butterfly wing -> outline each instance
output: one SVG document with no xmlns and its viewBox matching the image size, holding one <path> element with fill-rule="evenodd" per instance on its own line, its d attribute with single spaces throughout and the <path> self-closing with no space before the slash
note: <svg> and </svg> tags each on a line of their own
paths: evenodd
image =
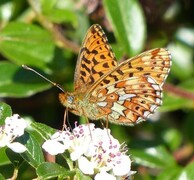
<svg viewBox="0 0 194 180">
<path fill-rule="evenodd" d="M 109 120 L 115 123 L 124 124 L 129 125 L 137 123 L 145 119 L 156 110 L 157 107 L 161 105 L 162 101 L 161 99 L 162 95 L 162 87 L 167 76 L 169 72 L 171 64 L 171 58 L 169 52 L 163 48 L 153 49 L 154 50 L 147 51 L 133 58 L 123 62 L 117 67 L 107 74 L 99 83 L 94 85 L 92 93 L 90 91 L 91 97 L 89 98 L 96 102 L 99 109 L 100 114 L 102 114 L 102 118 L 106 120 L 107 116 Z"/>
<path fill-rule="evenodd" d="M 91 26 L 87 33 L 82 45 L 82 47 L 80 51 L 77 63 L 74 78 L 74 87 L 75 91 L 83 91 L 88 90 L 90 86 L 103 76 L 103 75 L 108 73 L 111 69 L 116 67 L 117 66 L 117 62 L 114 54 L 109 44 L 105 34 L 102 29 L 99 25 L 95 24 L 95 25 Z"/>
</svg>

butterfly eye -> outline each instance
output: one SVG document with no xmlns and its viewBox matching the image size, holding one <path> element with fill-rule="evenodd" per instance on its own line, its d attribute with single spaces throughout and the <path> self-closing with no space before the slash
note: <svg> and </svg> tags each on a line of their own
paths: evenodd
<svg viewBox="0 0 194 180">
<path fill-rule="evenodd" d="M 72 96 L 67 96 L 67 99 L 68 103 L 72 104 L 74 100 L 74 97 Z"/>
</svg>

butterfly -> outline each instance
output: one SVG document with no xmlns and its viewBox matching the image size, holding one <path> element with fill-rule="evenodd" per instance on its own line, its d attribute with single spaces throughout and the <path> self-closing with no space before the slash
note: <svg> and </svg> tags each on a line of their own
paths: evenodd
<svg viewBox="0 0 194 180">
<path fill-rule="evenodd" d="M 74 92 L 68 92 L 60 93 L 59 96 L 60 101 L 68 110 L 77 115 L 86 117 L 92 120 L 96 120 L 100 119 L 117 124 L 128 125 L 133 125 L 145 120 L 162 104 L 162 87 L 169 73 L 171 65 L 171 56 L 168 50 L 164 48 L 158 48 L 150 50 L 122 62 L 118 63 L 110 45 L 109 44 L 107 38 L 100 25 L 95 24 L 91 26 L 87 32 L 81 47 L 78 58 L 74 76 Z"/>
</svg>

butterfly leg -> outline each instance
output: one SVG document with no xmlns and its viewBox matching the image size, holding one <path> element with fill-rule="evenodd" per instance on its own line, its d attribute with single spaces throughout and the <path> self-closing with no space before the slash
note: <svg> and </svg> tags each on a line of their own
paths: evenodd
<svg viewBox="0 0 194 180">
<path fill-rule="evenodd" d="M 62 131 L 65 131 L 63 130 L 67 128 L 66 123 L 66 118 L 69 125 L 68 116 L 68 109 L 66 108 L 64 113 L 64 117 L 63 124 Z"/>
<path fill-rule="evenodd" d="M 108 129 L 108 122 L 109 124 L 108 117 L 108 113 L 106 116 L 106 129 Z"/>
</svg>

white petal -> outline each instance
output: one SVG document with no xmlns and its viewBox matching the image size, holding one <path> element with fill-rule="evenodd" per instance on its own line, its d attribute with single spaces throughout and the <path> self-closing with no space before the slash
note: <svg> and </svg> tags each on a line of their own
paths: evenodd
<svg viewBox="0 0 194 180">
<path fill-rule="evenodd" d="M 123 176 L 129 174 L 129 173 L 131 170 L 131 161 L 129 157 L 125 155 L 124 154 L 121 158 L 120 163 L 115 165 L 115 167 L 113 169 L 113 173 L 117 176 Z"/>
<path fill-rule="evenodd" d="M 53 140 L 47 140 L 47 142 L 46 140 L 42 146 L 43 149 L 47 152 L 52 155 L 56 155 L 60 153 L 63 153 L 65 150 L 65 146 L 57 141 Z"/>
<path fill-rule="evenodd" d="M 74 161 L 78 160 L 84 153 L 82 147 L 80 146 L 76 147 L 75 147 L 74 151 L 70 154 L 71 160 Z"/>
<path fill-rule="evenodd" d="M 94 164 L 92 162 L 88 161 L 88 159 L 82 156 L 78 159 L 78 165 L 80 170 L 85 174 L 89 174 L 90 175 L 94 174 Z"/>
<path fill-rule="evenodd" d="M 101 179 L 110 180 L 116 180 L 116 177 L 112 176 L 114 175 L 109 174 L 106 172 L 103 171 L 99 173 L 95 176 L 95 178 L 93 179 L 98 180 L 103 180 Z"/>
<path fill-rule="evenodd" d="M 7 146 L 15 152 L 18 153 L 22 153 L 26 151 L 26 147 L 25 146 L 18 142 L 13 142 L 15 143 L 11 143 L 7 145 Z"/>
<path fill-rule="evenodd" d="M 0 147 L 8 146 L 6 145 L 9 144 L 11 140 L 9 136 L 8 136 L 3 132 L 4 133 L 0 134 Z"/>
</svg>

